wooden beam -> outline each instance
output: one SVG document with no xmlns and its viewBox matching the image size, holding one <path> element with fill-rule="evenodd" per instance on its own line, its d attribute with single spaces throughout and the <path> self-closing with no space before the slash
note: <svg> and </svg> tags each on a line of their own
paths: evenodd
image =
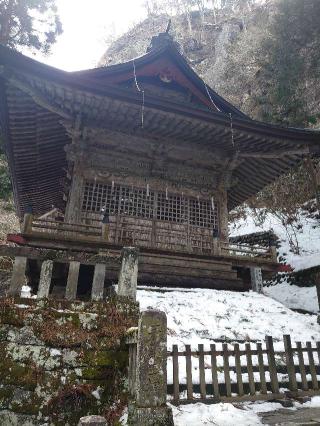
<svg viewBox="0 0 320 426">
<path fill-rule="evenodd" d="M 70 119 L 73 117 L 68 113 L 61 108 L 49 102 L 38 90 L 34 88 L 30 85 L 23 82 L 18 77 L 13 74 L 15 73 L 10 72 L 6 69 L 2 72 L 2 76 L 11 84 L 29 95 L 37 104 L 50 111 L 57 114 L 62 117 L 66 119 Z"/>
<path fill-rule="evenodd" d="M 272 159 L 282 157 L 294 156 L 299 155 L 304 155 L 309 153 L 309 149 L 307 148 L 302 148 L 298 150 L 281 151 L 277 151 L 265 153 L 259 152 L 240 152 L 239 155 L 240 158 L 255 158 Z"/>
<path fill-rule="evenodd" d="M 23 246 L 17 247 L 2 245 L 0 245 L 0 256 L 19 257 L 23 257 L 42 261 L 48 259 L 62 263 L 79 262 L 82 264 L 91 265 L 95 265 L 96 263 L 109 265 L 113 265 L 119 267 L 121 260 L 120 255 L 103 254 L 101 255 L 93 253 L 68 250 L 56 250 L 43 248 L 39 248 Z"/>
</svg>

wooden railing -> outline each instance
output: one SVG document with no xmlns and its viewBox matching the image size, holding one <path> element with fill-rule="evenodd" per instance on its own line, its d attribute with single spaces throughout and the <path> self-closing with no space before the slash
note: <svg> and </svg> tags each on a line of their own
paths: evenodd
<svg viewBox="0 0 320 426">
<path fill-rule="evenodd" d="M 285 390 L 295 395 L 302 395 L 319 393 L 320 355 L 320 341 L 314 346 L 308 341 L 304 347 L 301 342 L 297 342 L 295 347 L 292 346 L 290 336 L 286 335 L 283 337 L 284 345 L 284 351 L 275 351 L 272 337 L 266 336 L 265 348 L 261 343 L 256 343 L 254 349 L 249 342 L 242 349 L 236 343 L 231 350 L 227 343 L 222 344 L 222 349 L 218 351 L 215 344 L 210 344 L 210 350 L 205 350 L 202 344 L 198 344 L 198 350 L 191 350 L 190 345 L 186 345 L 184 351 L 179 351 L 177 345 L 173 345 L 172 351 L 168 352 L 168 370 L 170 365 L 173 379 L 172 384 L 168 386 L 169 396 L 175 404 L 194 402 L 215 402 L 221 400 L 251 400 L 280 398 L 285 396 Z"/>
<path fill-rule="evenodd" d="M 276 261 L 277 256 L 275 247 L 266 247 L 261 245 L 257 245 L 251 246 L 253 245 L 243 243 L 239 244 L 232 243 L 226 242 L 220 242 L 221 254 L 229 256 L 246 257 L 256 257 L 268 259 L 272 259 Z"/>
<path fill-rule="evenodd" d="M 59 221 L 47 218 L 45 219 L 34 218 L 32 215 L 26 214 L 24 218 L 24 224 L 23 222 L 22 232 L 27 235 L 40 236 L 48 236 L 53 237 L 58 234 L 60 239 L 83 239 L 96 241 L 101 239 L 102 235 L 102 226 L 82 224 Z"/>
<path fill-rule="evenodd" d="M 47 236 L 51 238 L 93 241 L 103 241 L 123 245 L 129 245 L 141 247 L 155 248 L 179 252 L 194 253 L 210 255 L 219 255 L 231 257 L 248 257 L 276 261 L 277 257 L 275 248 L 258 245 L 252 246 L 248 244 L 237 244 L 221 241 L 217 238 L 213 238 L 209 229 L 203 228 L 190 227 L 186 230 L 183 225 L 178 225 L 167 223 L 156 224 L 155 231 L 150 221 L 143 221 L 142 225 L 138 219 L 136 223 L 131 223 L 122 222 L 118 224 L 114 220 L 107 224 L 91 224 L 63 222 L 49 218 L 35 218 L 30 214 L 25 214 L 22 232 L 27 235 L 40 236 Z"/>
</svg>

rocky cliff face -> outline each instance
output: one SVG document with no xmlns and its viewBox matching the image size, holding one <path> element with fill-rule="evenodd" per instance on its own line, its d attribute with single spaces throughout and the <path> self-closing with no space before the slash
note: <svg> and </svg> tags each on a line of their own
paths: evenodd
<svg viewBox="0 0 320 426">
<path fill-rule="evenodd" d="M 223 95 L 226 83 L 223 76 L 227 62 L 227 56 L 229 47 L 242 31 L 244 31 L 244 23 L 242 19 L 228 16 L 221 15 L 217 23 L 215 23 L 215 17 L 209 11 L 205 16 L 205 21 L 201 24 L 199 15 L 195 12 L 191 17 L 191 31 L 186 19 L 182 16 L 177 16 L 172 18 L 171 32 L 175 40 L 179 43 L 184 54 L 189 60 L 191 64 L 198 74 L 213 88 L 218 91 Z M 112 43 L 102 58 L 99 63 L 100 66 L 113 64 L 128 61 L 145 53 L 152 37 L 160 32 L 165 31 L 169 20 L 169 16 L 165 15 L 150 17 L 141 23 Z"/>
</svg>

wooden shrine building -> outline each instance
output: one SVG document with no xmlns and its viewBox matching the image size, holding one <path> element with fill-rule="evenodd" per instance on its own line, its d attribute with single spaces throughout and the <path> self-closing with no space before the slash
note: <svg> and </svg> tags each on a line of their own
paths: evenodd
<svg viewBox="0 0 320 426">
<path fill-rule="evenodd" d="M 143 56 L 122 64 L 76 72 L 65 72 L 40 63 L 4 47 L 0 48 L 1 119 L 12 178 L 16 210 L 22 222 L 21 234 L 7 237 L 17 245 L 2 249 L 28 259 L 28 267 L 35 277 L 37 273 L 37 250 L 58 250 L 91 256 L 118 255 L 124 246 L 139 247 L 139 282 L 148 284 L 194 286 L 245 290 L 250 284 L 249 268 L 259 268 L 266 277 L 277 270 L 275 249 L 272 244 L 254 245 L 232 243 L 228 237 L 228 212 L 242 203 L 300 162 L 305 155 L 320 153 L 320 132 L 274 126 L 252 120 L 213 91 L 192 69 L 168 34 L 162 33 L 153 39 L 147 53 Z M 106 283 L 115 280 L 117 272 L 113 265 L 106 273 Z M 90 273 L 87 265 L 80 273 L 88 286 Z M 56 275 L 63 281 L 67 274 L 66 268 L 57 268 Z"/>
</svg>

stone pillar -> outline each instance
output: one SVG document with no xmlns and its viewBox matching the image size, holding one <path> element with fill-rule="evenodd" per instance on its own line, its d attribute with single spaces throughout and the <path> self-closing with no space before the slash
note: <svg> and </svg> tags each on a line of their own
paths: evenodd
<svg viewBox="0 0 320 426">
<path fill-rule="evenodd" d="M 96 264 L 95 267 L 93 280 L 91 298 L 94 301 L 98 301 L 103 300 L 104 286 L 106 268 L 106 264 Z"/>
<path fill-rule="evenodd" d="M 27 258 L 18 256 L 15 258 L 12 275 L 10 287 L 8 291 L 8 295 L 15 296 L 20 296 L 22 287 L 25 284 L 26 278 L 25 274 L 27 262 Z"/>
<path fill-rule="evenodd" d="M 122 250 L 122 260 L 118 283 L 118 295 L 121 296 L 129 297 L 134 300 L 136 300 L 136 296 L 138 273 L 138 249 L 131 247 L 124 247 Z"/>
<path fill-rule="evenodd" d="M 272 246 L 271 244 L 270 249 L 270 251 L 271 257 L 274 262 L 277 262 L 277 248 L 276 246 Z"/>
<path fill-rule="evenodd" d="M 251 282 L 252 286 L 252 290 L 258 293 L 263 293 L 263 284 L 262 273 L 261 268 L 257 267 L 252 267 L 250 268 Z"/>
<path fill-rule="evenodd" d="M 71 261 L 69 265 L 68 277 L 67 282 L 65 297 L 68 300 L 72 300 L 76 299 L 79 273 L 80 266 L 80 262 L 75 261 Z"/>
<path fill-rule="evenodd" d="M 138 332 L 137 353 L 136 386 L 136 398 L 134 403 L 129 404 L 128 419 L 128 425 L 151 426 L 155 425 L 160 426 L 173 426 L 173 421 L 172 410 L 166 405 L 167 389 L 167 319 L 164 312 L 153 310 L 142 312 L 139 322 Z"/>
<path fill-rule="evenodd" d="M 42 298 L 48 298 L 49 294 L 52 275 L 53 265 L 53 261 L 49 260 L 45 260 L 42 264 L 38 291 L 37 296 L 39 299 Z"/>
</svg>

